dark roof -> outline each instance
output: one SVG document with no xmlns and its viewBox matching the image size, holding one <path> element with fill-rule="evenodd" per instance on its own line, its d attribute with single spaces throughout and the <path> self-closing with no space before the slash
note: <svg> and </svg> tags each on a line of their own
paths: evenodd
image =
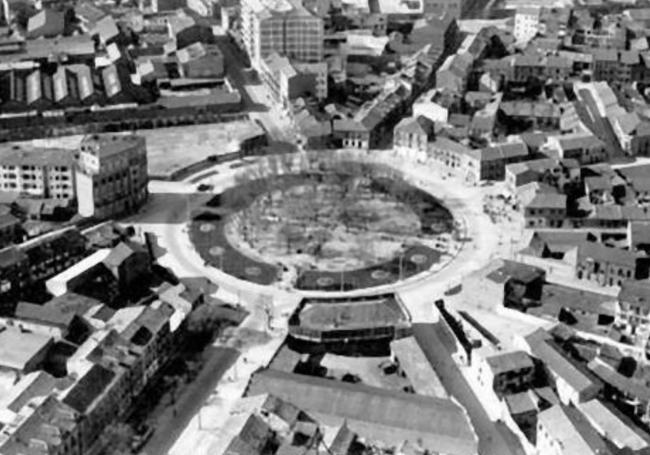
<svg viewBox="0 0 650 455">
<path fill-rule="evenodd" d="M 54 309 L 60 313 L 63 314 L 69 313 L 79 315 L 83 315 L 94 306 L 101 305 L 101 302 L 93 298 L 71 292 L 64 293 L 66 294 L 55 297 L 44 304 L 46 308 Z"/>
<path fill-rule="evenodd" d="M 75 317 L 75 313 L 63 313 L 56 308 L 29 303 L 21 302 L 17 306 L 15 312 L 15 318 L 58 327 L 63 329 L 67 328 Z"/>
<path fill-rule="evenodd" d="M 28 258 L 27 257 L 24 252 L 20 249 L 14 246 L 11 246 L 0 250 L 0 268 L 7 268 L 15 265 Z"/>
<path fill-rule="evenodd" d="M 356 431 L 354 423 L 360 422 L 365 431 L 381 431 L 380 436 L 389 438 L 390 442 L 420 439 L 424 447 L 434 451 L 458 455 L 465 454 L 475 454 L 477 450 L 477 441 L 467 417 L 461 407 L 448 399 L 421 396 L 362 385 L 345 383 L 316 377 L 300 375 L 267 369 L 257 373 L 252 377 L 247 394 L 254 395 L 269 393 L 292 403 L 299 408 L 309 412 L 315 412 L 347 419 L 351 427 Z"/>
<path fill-rule="evenodd" d="M 263 453 L 263 449 L 271 437 L 272 433 L 271 429 L 258 415 L 251 414 L 246 421 L 239 432 L 231 441 L 224 453 L 230 455 L 257 455 Z"/>
<path fill-rule="evenodd" d="M 511 414 L 515 415 L 528 412 L 534 412 L 538 410 L 537 405 L 533 399 L 530 391 L 527 391 L 518 393 L 507 395 L 503 398 Z"/>
<path fill-rule="evenodd" d="M 643 401 L 650 401 L 650 388 L 643 382 L 622 375 L 605 363 L 597 358 L 588 363 L 589 369 L 601 379 L 601 380 L 622 392 Z"/>
<path fill-rule="evenodd" d="M 587 258 L 589 258 L 599 262 L 612 263 L 629 267 L 635 267 L 637 259 L 640 256 L 636 253 L 631 251 L 618 248 L 609 247 L 599 243 L 593 242 L 584 242 L 579 246 L 578 255 L 581 261 Z"/>
<path fill-rule="evenodd" d="M 542 269 L 526 264 L 508 260 L 503 260 L 503 265 L 486 276 L 487 278 L 498 283 L 505 283 L 507 280 L 512 279 L 526 283 L 532 282 L 544 276 L 544 272 Z"/>
<path fill-rule="evenodd" d="M 528 354 L 522 351 L 513 351 L 488 357 L 486 361 L 492 371 L 496 375 L 512 371 L 514 371 L 526 368 L 535 368 L 532 360 L 528 355 Z"/>
<path fill-rule="evenodd" d="M 63 402 L 84 415 L 93 403 L 107 388 L 115 376 L 115 372 L 95 363 L 91 368 L 77 383 L 67 394 Z"/>
<path fill-rule="evenodd" d="M 633 305 L 643 307 L 650 310 L 650 282 L 644 281 L 639 281 L 627 280 L 622 283 L 618 296 L 618 301 L 629 303 Z"/>
<path fill-rule="evenodd" d="M 579 363 L 571 359 L 555 345 L 548 333 L 542 329 L 539 329 L 525 337 L 533 355 L 543 361 L 553 372 L 559 376 L 576 391 L 580 392 L 591 389 L 600 388 L 602 384 L 587 370 Z"/>
<path fill-rule="evenodd" d="M 541 301 L 543 306 L 551 307 L 556 310 L 558 315 L 561 308 L 570 308 L 597 314 L 604 313 L 609 314 L 610 311 L 604 306 L 606 303 L 614 301 L 613 297 L 584 290 L 556 284 L 546 283 L 543 288 Z"/>
<path fill-rule="evenodd" d="M 136 253 L 146 253 L 146 250 L 141 245 L 131 242 L 121 242 L 113 248 L 109 254 L 102 262 L 109 267 L 118 267 L 127 259 L 132 255 Z"/>
</svg>

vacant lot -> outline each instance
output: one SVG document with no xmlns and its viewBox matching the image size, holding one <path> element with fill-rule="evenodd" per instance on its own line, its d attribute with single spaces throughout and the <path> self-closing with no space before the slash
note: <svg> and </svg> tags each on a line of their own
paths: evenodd
<svg viewBox="0 0 650 455">
<path fill-rule="evenodd" d="M 207 159 L 210 155 L 222 155 L 237 151 L 239 142 L 243 139 L 262 132 L 261 128 L 253 121 L 236 121 L 223 123 L 164 128 L 150 130 L 141 130 L 136 133 L 146 137 L 148 153 L 148 171 L 151 176 L 164 176 L 169 175 L 193 164 Z"/>
</svg>

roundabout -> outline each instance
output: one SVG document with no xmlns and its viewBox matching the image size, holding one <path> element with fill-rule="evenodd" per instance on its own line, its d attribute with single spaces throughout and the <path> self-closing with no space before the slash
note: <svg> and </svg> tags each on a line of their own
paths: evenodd
<svg viewBox="0 0 650 455">
<path fill-rule="evenodd" d="M 236 278 L 260 285 L 280 285 L 302 291 L 337 292 L 357 291 L 379 286 L 392 285 L 420 274 L 431 273 L 451 259 L 450 251 L 458 247 L 458 222 L 438 198 L 408 182 L 402 173 L 389 166 L 365 162 L 324 159 L 320 158 L 298 167 L 285 167 L 280 173 L 274 165 L 274 172 L 252 172 L 239 177 L 234 183 L 194 210 L 190 224 L 190 240 L 204 263 Z"/>
<path fill-rule="evenodd" d="M 486 195 L 504 191 L 501 182 L 488 186 L 467 186 L 461 176 L 456 176 L 436 162 L 416 163 L 397 157 L 389 150 L 375 150 L 368 152 L 344 150 L 332 150 L 281 155 L 282 166 L 278 166 L 277 154 L 258 159 L 254 164 L 233 166 L 223 163 L 180 182 L 150 181 L 150 201 L 141 213 L 125 221 L 143 232 L 153 232 L 162 250 L 158 261 L 182 277 L 205 277 L 217 285 L 223 298 L 233 301 L 249 301 L 256 305 L 273 300 L 278 312 L 282 313 L 283 302 L 290 303 L 304 296 L 352 297 L 397 291 L 407 304 L 413 320 L 426 321 L 436 320 L 430 302 L 459 283 L 466 276 L 485 266 L 507 248 L 518 244 L 521 233 L 521 227 L 514 222 L 507 225 L 493 223 L 483 211 L 483 200 Z M 316 278 L 318 284 L 311 290 L 303 290 L 293 286 L 297 277 L 284 272 L 279 264 L 254 261 L 227 241 L 206 242 L 201 254 L 194 235 L 198 232 L 206 238 L 223 235 L 224 230 L 217 230 L 201 233 L 196 222 L 199 216 L 213 223 L 219 219 L 219 213 L 204 213 L 207 201 L 246 181 L 273 174 L 306 172 L 317 159 L 326 155 L 337 161 L 343 160 L 365 162 L 391 168 L 412 186 L 428 193 L 441 202 L 452 215 L 458 238 L 443 247 L 448 251 L 426 271 L 420 264 L 420 272 L 396 281 L 388 281 L 384 273 L 368 273 L 366 287 L 343 291 L 336 284 L 341 277 L 340 273 L 326 271 Z M 250 266 L 259 266 L 262 273 L 252 280 L 245 269 Z M 214 191 L 209 193 L 197 191 L 198 184 L 209 185 Z M 412 264 L 411 256 L 401 258 L 404 264 Z M 230 261 L 232 253 L 242 260 Z M 344 271 L 343 278 L 349 277 Z"/>
</svg>

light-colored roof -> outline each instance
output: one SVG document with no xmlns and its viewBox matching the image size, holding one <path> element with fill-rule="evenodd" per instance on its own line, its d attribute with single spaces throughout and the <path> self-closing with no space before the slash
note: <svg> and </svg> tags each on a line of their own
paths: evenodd
<svg viewBox="0 0 650 455">
<path fill-rule="evenodd" d="M 51 166 L 72 166 L 74 163 L 74 155 L 72 150 L 66 149 L 33 147 L 29 145 L 22 145 L 5 143 L 0 145 L 0 166 L 17 166 L 28 165 L 40 167 Z"/>
<path fill-rule="evenodd" d="M 269 393 L 289 402 L 301 409 L 346 419 L 352 431 L 374 434 L 393 444 L 407 440 L 419 440 L 427 450 L 455 455 L 475 455 L 478 451 L 477 439 L 467 416 L 461 407 L 449 399 L 419 396 L 402 392 L 383 389 L 267 369 L 257 373 L 252 377 L 247 394 L 252 395 Z"/>
<path fill-rule="evenodd" d="M 529 412 L 537 412 L 538 408 L 531 391 L 520 392 L 520 393 L 505 395 L 504 400 L 508 408 L 509 412 L 513 415 Z"/>
<path fill-rule="evenodd" d="M 545 331 L 540 329 L 524 337 L 533 355 L 543 361 L 553 372 L 559 376 L 571 387 L 576 391 L 581 392 L 602 386 L 588 372 L 578 366 L 578 364 L 570 360 L 562 353 L 549 341 L 550 335 Z"/>
<path fill-rule="evenodd" d="M 578 404 L 578 408 L 597 431 L 606 438 L 611 441 L 620 449 L 627 448 L 631 449 L 635 451 L 641 450 L 649 446 L 650 439 L 647 434 L 637 428 L 634 423 L 612 407 L 607 405 L 598 399 L 594 399 L 585 403 Z"/>
<path fill-rule="evenodd" d="M 525 206 L 528 208 L 559 209 L 566 209 L 567 196 L 563 194 L 543 192 L 538 192 L 530 202 Z"/>
<path fill-rule="evenodd" d="M 46 281 L 46 288 L 52 292 L 60 289 L 61 292 L 57 292 L 56 296 L 61 295 L 67 290 L 67 283 L 84 272 L 100 264 L 109 254 L 111 250 L 109 249 L 101 249 L 78 262 L 55 276 Z"/>
<path fill-rule="evenodd" d="M 587 435 L 581 433 L 580 429 L 587 429 L 584 427 L 578 428 L 575 421 L 567 414 L 573 410 L 556 405 L 540 413 L 538 418 L 539 424 L 545 428 L 551 438 L 558 442 L 562 449 L 561 453 L 565 455 L 607 455 L 611 453 L 605 446 L 604 441 L 601 440 L 599 444 Z M 593 447 L 597 445 L 602 447 Z"/>
<path fill-rule="evenodd" d="M 0 331 L 0 367 L 21 371 L 24 370 L 28 363 L 48 345 L 52 341 L 52 337 L 36 333 L 24 332 L 17 328 L 8 326 Z"/>
<path fill-rule="evenodd" d="M 115 65 L 110 65 L 103 69 L 101 73 L 103 82 L 107 97 L 112 97 L 118 95 L 122 90 L 122 85 L 120 80 L 118 71 Z"/>
</svg>

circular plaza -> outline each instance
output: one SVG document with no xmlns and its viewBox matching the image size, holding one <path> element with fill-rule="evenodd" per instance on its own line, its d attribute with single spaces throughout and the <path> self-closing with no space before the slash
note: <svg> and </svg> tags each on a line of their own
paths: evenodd
<svg viewBox="0 0 650 455">
<path fill-rule="evenodd" d="M 193 212 L 190 224 L 190 240 L 205 263 L 239 279 L 262 285 L 275 285 L 303 291 L 353 291 L 394 284 L 423 273 L 433 273 L 451 259 L 458 246 L 457 222 L 443 201 L 408 181 L 402 173 L 385 164 L 338 160 L 314 160 L 307 166 L 270 166 L 262 172 L 243 172 L 226 188 Z"/>
</svg>

